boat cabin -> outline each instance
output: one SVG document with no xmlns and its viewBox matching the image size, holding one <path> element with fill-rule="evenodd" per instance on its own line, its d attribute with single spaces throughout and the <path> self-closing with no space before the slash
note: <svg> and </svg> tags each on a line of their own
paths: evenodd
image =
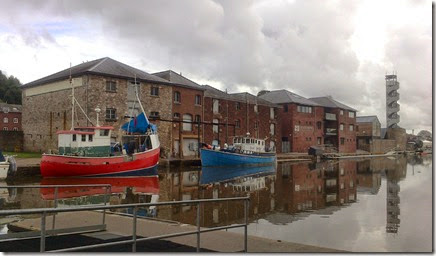
<svg viewBox="0 0 436 256">
<path fill-rule="evenodd" d="M 233 142 L 233 146 L 243 152 L 247 152 L 260 153 L 265 152 L 265 140 L 247 137 L 234 137 Z"/>
<path fill-rule="evenodd" d="M 111 152 L 111 131 L 114 128 L 110 126 L 100 126 L 98 127 L 78 127 L 73 130 L 58 131 L 58 146 L 59 154 L 64 155 L 84 156 L 89 157 L 99 157 L 110 156 Z"/>
</svg>

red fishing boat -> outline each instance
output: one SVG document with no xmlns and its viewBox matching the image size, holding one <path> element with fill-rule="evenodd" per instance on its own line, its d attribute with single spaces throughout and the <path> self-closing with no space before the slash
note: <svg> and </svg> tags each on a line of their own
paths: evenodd
<svg viewBox="0 0 436 256">
<path fill-rule="evenodd" d="M 121 142 L 113 143 L 111 141 L 112 126 L 100 126 L 98 120 L 98 115 L 101 110 L 97 107 L 95 110 L 97 114 L 97 121 L 95 126 L 89 127 L 73 127 L 69 130 L 57 132 L 58 138 L 58 149 L 56 154 L 43 154 L 40 165 L 41 175 L 45 177 L 81 176 L 134 175 L 156 175 L 154 167 L 158 164 L 160 151 L 160 144 L 157 133 L 156 125 L 150 124 L 138 96 L 137 85 L 136 80 L 133 85 L 136 93 L 136 99 L 133 105 L 131 116 L 132 119 L 120 128 L 126 132 L 121 138 Z M 74 86 L 72 86 L 72 93 L 73 103 L 72 114 L 72 124 L 74 124 L 74 104 L 78 104 L 74 97 Z M 139 109 L 134 107 L 138 102 L 142 112 L 138 115 Z M 79 105 L 84 115 L 89 119 Z"/>
</svg>

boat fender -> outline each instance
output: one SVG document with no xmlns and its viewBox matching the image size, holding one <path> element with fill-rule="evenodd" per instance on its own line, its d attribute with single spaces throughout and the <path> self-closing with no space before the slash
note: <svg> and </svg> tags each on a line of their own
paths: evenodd
<svg viewBox="0 0 436 256">
<path fill-rule="evenodd" d="M 8 157 L 9 166 L 7 174 L 7 176 L 15 175 L 15 174 L 17 170 L 17 166 L 15 158 L 11 156 L 12 157 Z"/>
</svg>

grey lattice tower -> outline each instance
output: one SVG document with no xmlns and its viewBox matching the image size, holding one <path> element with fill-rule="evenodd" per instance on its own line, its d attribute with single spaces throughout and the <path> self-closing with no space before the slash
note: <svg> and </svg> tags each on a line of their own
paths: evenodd
<svg viewBox="0 0 436 256">
<path fill-rule="evenodd" d="M 397 80 L 397 76 L 395 75 L 387 75 L 385 76 L 386 84 L 386 116 L 387 128 L 397 128 L 400 120 L 400 117 L 398 113 L 400 109 L 400 105 L 398 104 L 399 96 L 398 90 L 399 88 L 399 83 Z"/>
</svg>

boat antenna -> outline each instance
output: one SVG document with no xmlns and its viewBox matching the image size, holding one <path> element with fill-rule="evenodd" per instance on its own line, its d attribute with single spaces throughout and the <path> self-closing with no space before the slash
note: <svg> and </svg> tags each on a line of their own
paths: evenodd
<svg viewBox="0 0 436 256">
<path fill-rule="evenodd" d="M 70 63 L 69 81 L 72 88 L 72 115 L 71 130 L 74 130 L 74 111 L 75 103 L 74 90 L 74 86 L 72 80 L 71 62 Z"/>
</svg>

